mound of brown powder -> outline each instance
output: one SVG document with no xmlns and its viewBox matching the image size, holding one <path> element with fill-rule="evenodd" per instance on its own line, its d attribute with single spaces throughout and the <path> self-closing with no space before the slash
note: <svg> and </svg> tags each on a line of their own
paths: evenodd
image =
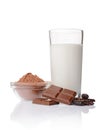
<svg viewBox="0 0 106 130">
<path fill-rule="evenodd" d="M 32 73 L 28 73 L 26 74 L 20 78 L 17 82 L 30 83 L 43 82 L 44 82 L 44 80 L 40 78 L 36 75 L 33 75 Z"/>
</svg>

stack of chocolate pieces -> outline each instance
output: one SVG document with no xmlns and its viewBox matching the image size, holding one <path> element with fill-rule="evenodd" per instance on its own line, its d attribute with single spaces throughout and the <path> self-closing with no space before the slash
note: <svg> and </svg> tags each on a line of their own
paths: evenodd
<svg viewBox="0 0 106 130">
<path fill-rule="evenodd" d="M 64 88 L 53 85 L 52 85 L 44 91 L 42 95 L 42 98 L 35 98 L 37 99 L 33 100 L 33 103 L 37 104 L 48 105 L 52 105 L 62 103 L 69 105 L 73 104 L 76 105 L 93 105 L 94 100 L 92 99 L 88 99 L 88 97 L 84 97 L 84 96 L 88 96 L 89 95 L 85 95 L 81 96 L 84 98 L 75 98 L 75 97 L 77 93 L 75 91 L 67 89 L 64 89 Z"/>
<path fill-rule="evenodd" d="M 81 97 L 78 98 L 74 98 L 73 103 L 75 105 L 83 106 L 88 105 L 94 105 L 95 99 L 89 99 L 89 95 L 87 94 L 82 94 Z"/>
<path fill-rule="evenodd" d="M 55 101 L 66 104 L 71 104 L 73 100 L 76 95 L 76 92 L 68 89 L 64 89 L 60 87 L 52 85 L 50 87 L 43 92 L 42 96 L 43 96 L 47 98 L 49 98 Z"/>
</svg>

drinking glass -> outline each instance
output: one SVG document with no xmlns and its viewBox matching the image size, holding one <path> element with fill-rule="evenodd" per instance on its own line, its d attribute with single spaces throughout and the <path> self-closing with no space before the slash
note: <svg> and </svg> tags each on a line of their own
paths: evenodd
<svg viewBox="0 0 106 130">
<path fill-rule="evenodd" d="M 79 96 L 81 93 L 81 86 L 82 68 L 82 60 L 83 42 L 83 30 L 77 29 L 53 29 L 49 31 L 50 41 L 50 49 L 51 73 L 51 78 L 52 84 L 65 88 L 67 88 L 76 91 Z"/>
</svg>

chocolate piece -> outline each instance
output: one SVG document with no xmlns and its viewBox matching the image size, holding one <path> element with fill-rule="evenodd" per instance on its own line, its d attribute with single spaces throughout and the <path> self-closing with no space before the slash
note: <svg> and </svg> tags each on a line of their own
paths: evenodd
<svg viewBox="0 0 106 130">
<path fill-rule="evenodd" d="M 63 88 L 53 85 L 52 85 L 44 91 L 42 95 L 42 96 L 47 97 L 51 97 L 49 98 L 55 99 L 60 92 L 61 92 Z"/>
<path fill-rule="evenodd" d="M 74 96 L 76 96 L 77 93 L 75 91 L 67 89 L 63 89 L 62 92 L 62 93 L 67 94 Z"/>
<path fill-rule="evenodd" d="M 83 104 L 86 105 L 93 105 L 95 103 L 91 101 L 84 101 Z"/>
<path fill-rule="evenodd" d="M 43 98 L 37 98 L 35 99 L 31 102 L 35 104 L 48 105 L 52 105 L 59 104 L 59 102 L 57 102 L 51 99 Z"/>
<path fill-rule="evenodd" d="M 84 105 L 82 100 L 78 99 L 74 99 L 72 103 L 75 105 L 82 106 Z"/>
<path fill-rule="evenodd" d="M 94 99 L 88 99 L 78 98 L 74 98 L 73 103 L 75 105 L 82 105 L 80 106 L 87 105 L 93 105 L 95 101 Z"/>
<path fill-rule="evenodd" d="M 42 96 L 55 100 L 55 101 L 67 104 L 71 104 L 73 99 L 74 99 L 74 98 L 76 94 L 76 92 L 72 90 L 66 89 L 64 89 L 60 87 L 53 85 L 51 86 L 43 92 Z"/>
<path fill-rule="evenodd" d="M 76 92 L 68 89 L 63 89 L 59 95 L 58 95 L 56 99 L 58 99 L 56 100 L 62 103 L 69 104 L 73 103 L 72 102 L 72 101 L 76 95 Z"/>
<path fill-rule="evenodd" d="M 58 101 L 65 104 L 71 104 L 73 99 L 73 96 L 68 94 L 62 93 L 61 93 L 57 96 L 56 100 L 57 98 L 57 102 Z"/>
<path fill-rule="evenodd" d="M 87 94 L 83 94 L 81 95 L 83 99 L 88 99 L 89 97 L 89 95 Z"/>
<path fill-rule="evenodd" d="M 95 99 L 87 99 L 90 101 L 95 102 Z"/>
</svg>

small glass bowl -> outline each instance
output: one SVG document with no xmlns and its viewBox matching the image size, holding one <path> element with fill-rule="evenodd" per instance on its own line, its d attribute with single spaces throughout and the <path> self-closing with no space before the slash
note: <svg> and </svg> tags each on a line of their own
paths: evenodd
<svg viewBox="0 0 106 130">
<path fill-rule="evenodd" d="M 48 86 L 47 85 L 50 83 L 48 82 L 44 82 L 30 83 L 25 83 L 11 82 L 10 85 L 13 90 L 14 91 L 17 96 L 18 94 L 18 97 L 22 98 L 20 99 L 29 100 L 35 100 L 33 99 L 38 98 L 42 96 L 42 92 L 46 89 L 44 88 Z"/>
</svg>

